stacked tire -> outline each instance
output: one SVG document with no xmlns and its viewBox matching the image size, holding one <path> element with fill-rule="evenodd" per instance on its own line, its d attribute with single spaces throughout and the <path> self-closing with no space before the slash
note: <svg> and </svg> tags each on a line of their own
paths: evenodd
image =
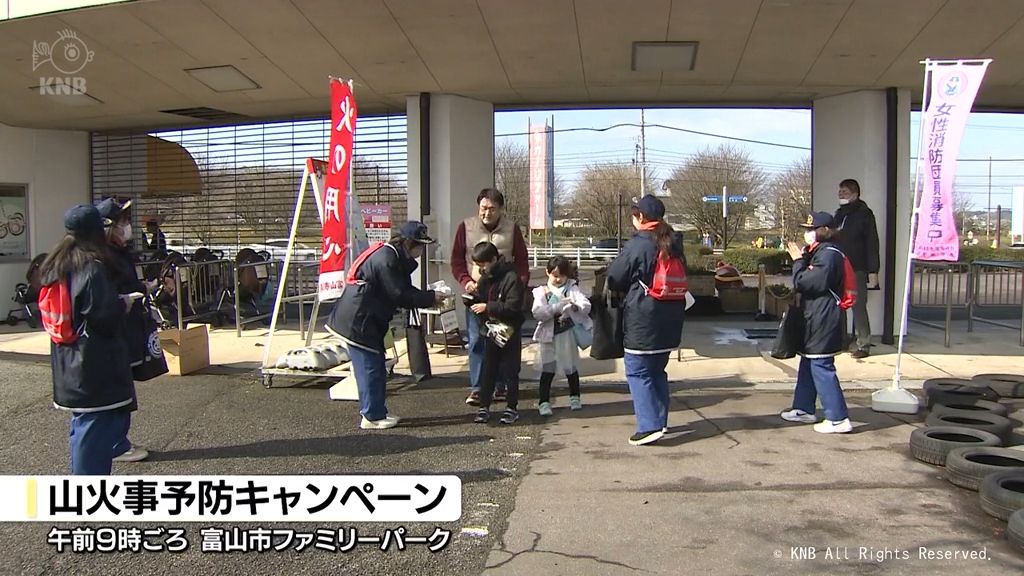
<svg viewBox="0 0 1024 576">
<path fill-rule="evenodd" d="M 1009 407 L 998 400 L 1024 398 L 1024 375 L 1002 374 L 980 374 L 970 380 L 949 378 L 933 379 L 925 382 L 924 389 L 929 414 L 924 427 L 913 431 L 910 442 L 911 452 L 916 459 L 935 465 L 945 466 L 947 477 L 954 485 L 979 492 L 979 501 L 984 512 L 1007 522 L 1007 538 L 1019 551 L 1024 552 L 1024 450 L 1003 447 L 1013 442 L 1013 422 L 1009 418 Z"/>
</svg>

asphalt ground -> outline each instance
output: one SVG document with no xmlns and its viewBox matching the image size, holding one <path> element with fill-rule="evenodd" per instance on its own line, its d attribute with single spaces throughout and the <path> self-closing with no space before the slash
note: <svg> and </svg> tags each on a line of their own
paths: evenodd
<svg viewBox="0 0 1024 576">
<path fill-rule="evenodd" d="M 139 463 L 115 463 L 114 474 L 201 475 L 310 474 L 457 474 L 463 481 L 463 520 L 454 523 L 406 524 L 409 536 L 429 536 L 436 526 L 452 532 L 447 548 L 434 554 L 421 545 L 408 545 L 404 551 L 366 546 L 344 553 L 317 550 L 232 554 L 202 553 L 199 530 L 208 526 L 252 528 L 260 525 L 182 523 L 191 545 L 186 552 L 85 554 L 59 553 L 46 541 L 51 525 L 40 523 L 0 523 L 0 574 L 206 575 L 355 574 L 479 574 L 510 513 L 516 490 L 539 443 L 540 420 L 533 410 L 514 426 L 472 424 L 473 409 L 464 404 L 465 380 L 438 378 L 414 385 L 408 379 L 389 382 L 391 413 L 405 417 L 398 428 L 382 431 L 359 431 L 357 404 L 350 402 L 331 402 L 326 398 L 328 383 L 304 383 L 265 389 L 249 374 L 160 378 L 137 386 L 141 410 L 134 415 L 131 440 L 154 451 L 149 460 Z M 68 414 L 52 408 L 49 363 L 1 358 L 0 363 L 0 475 L 45 475 L 68 473 Z M 398 524 L 354 524 L 361 535 L 379 535 Z M 292 528 L 309 532 L 317 528 L 341 528 L 334 524 L 263 524 L 274 529 Z M 150 524 L 114 524 L 118 526 L 156 527 Z M 476 535 L 461 533 L 468 526 Z"/>
</svg>

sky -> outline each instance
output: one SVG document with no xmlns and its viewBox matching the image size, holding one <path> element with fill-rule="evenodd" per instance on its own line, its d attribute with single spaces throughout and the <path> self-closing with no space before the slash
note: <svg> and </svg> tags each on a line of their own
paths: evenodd
<svg viewBox="0 0 1024 576">
<path fill-rule="evenodd" d="M 720 109 L 645 109 L 647 164 L 654 169 L 657 181 L 669 177 L 674 167 L 702 148 L 728 143 L 747 150 L 755 162 L 768 174 L 780 173 L 795 162 L 810 155 L 811 137 L 811 110 L 749 109 Z M 641 111 L 637 109 L 603 110 L 500 112 L 495 115 L 495 140 L 515 140 L 526 146 L 528 138 L 524 135 L 531 120 L 535 123 L 553 122 L 555 130 L 555 171 L 570 187 L 575 184 L 583 168 L 590 163 L 606 161 L 633 161 L 640 136 Z M 974 210 L 984 210 L 988 204 L 988 158 L 992 156 L 992 209 L 998 204 L 1009 206 L 1013 186 L 1024 186 L 1024 115 L 976 113 L 970 116 L 959 156 L 956 186 L 971 195 Z M 658 124 L 724 136 L 785 145 L 789 147 L 759 144 L 679 132 L 649 125 Z M 911 151 L 916 156 L 920 114 L 914 112 L 911 119 Z M 602 128 L 622 123 L 637 124 L 604 131 L 560 131 L 575 128 Z"/>
</svg>

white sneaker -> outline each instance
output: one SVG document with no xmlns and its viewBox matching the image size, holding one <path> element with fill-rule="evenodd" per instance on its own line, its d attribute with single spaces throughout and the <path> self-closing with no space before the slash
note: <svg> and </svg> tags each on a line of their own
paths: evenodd
<svg viewBox="0 0 1024 576">
<path fill-rule="evenodd" d="M 375 430 L 392 428 L 396 426 L 400 419 L 397 417 L 386 417 L 382 419 L 374 421 L 370 421 L 364 416 L 360 424 L 360 429 L 371 430 Z"/>
<path fill-rule="evenodd" d="M 792 422 L 811 424 L 818 422 L 814 414 L 810 414 L 800 409 L 792 409 L 787 411 L 784 411 L 780 414 L 781 418 L 787 421 Z"/>
<path fill-rule="evenodd" d="M 579 396 L 570 396 L 569 401 L 571 411 L 577 411 L 582 409 L 581 400 Z"/>
<path fill-rule="evenodd" d="M 113 462 L 137 462 L 145 460 L 149 454 L 147 449 L 137 446 L 133 446 L 132 448 L 118 456 L 113 458 Z"/>
<path fill-rule="evenodd" d="M 813 427 L 816 432 L 827 434 L 834 433 L 849 433 L 854 429 L 848 418 L 838 422 L 826 420 L 816 424 Z"/>
<path fill-rule="evenodd" d="M 538 406 L 539 415 L 547 417 L 552 416 L 553 413 L 551 403 L 549 402 L 541 402 Z"/>
</svg>

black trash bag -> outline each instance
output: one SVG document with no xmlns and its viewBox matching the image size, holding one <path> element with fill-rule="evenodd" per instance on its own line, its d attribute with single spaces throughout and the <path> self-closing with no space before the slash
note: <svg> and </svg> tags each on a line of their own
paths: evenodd
<svg viewBox="0 0 1024 576">
<path fill-rule="evenodd" d="M 432 378 L 432 372 L 427 343 L 425 328 L 419 320 L 419 315 L 417 311 L 409 311 L 406 324 L 406 341 L 410 370 L 415 381 L 420 382 Z"/>
<path fill-rule="evenodd" d="M 775 359 L 791 359 L 804 349 L 804 321 L 803 310 L 795 304 L 790 304 L 781 321 L 772 350 L 770 354 Z"/>
<path fill-rule="evenodd" d="M 145 345 L 145 350 L 141 363 L 132 366 L 134 381 L 146 381 L 168 373 L 169 369 L 160 343 L 159 326 L 148 303 L 144 305 L 144 330 L 142 335 Z"/>
<path fill-rule="evenodd" d="M 599 360 L 607 360 L 623 358 L 624 354 L 623 344 L 624 340 L 623 321 L 623 310 L 619 301 L 613 298 L 602 297 L 593 300 L 590 315 L 593 321 L 593 338 L 590 348 L 590 357 Z"/>
</svg>

